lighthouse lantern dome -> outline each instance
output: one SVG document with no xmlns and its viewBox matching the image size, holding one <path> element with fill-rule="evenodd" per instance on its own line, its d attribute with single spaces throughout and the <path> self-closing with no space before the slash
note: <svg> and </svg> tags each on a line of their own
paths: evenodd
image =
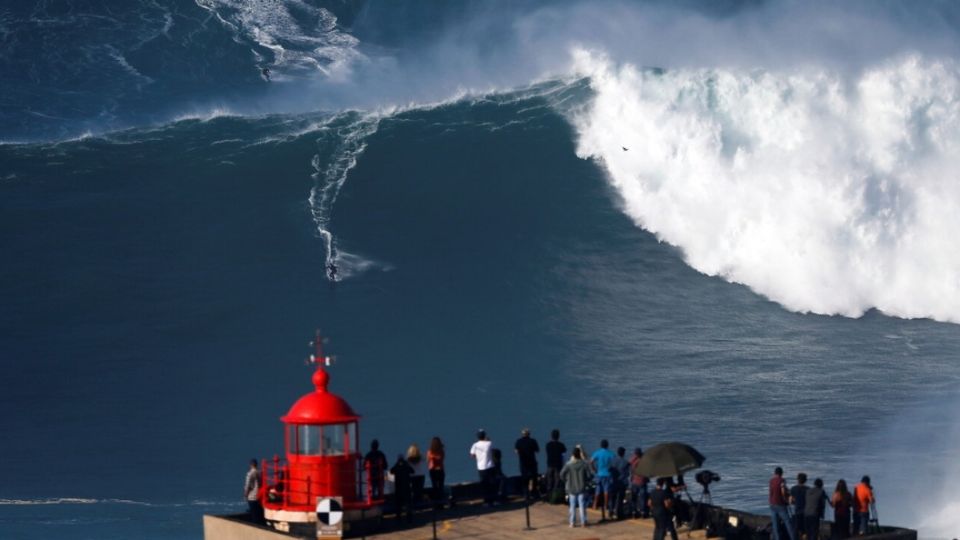
<svg viewBox="0 0 960 540">
<path fill-rule="evenodd" d="M 344 423 L 356 421 L 360 418 L 343 398 L 327 391 L 329 376 L 323 368 L 318 367 L 312 378 L 316 390 L 305 395 L 295 402 L 286 415 L 281 418 L 284 423 L 291 424 L 305 424 L 320 425 Z"/>
</svg>

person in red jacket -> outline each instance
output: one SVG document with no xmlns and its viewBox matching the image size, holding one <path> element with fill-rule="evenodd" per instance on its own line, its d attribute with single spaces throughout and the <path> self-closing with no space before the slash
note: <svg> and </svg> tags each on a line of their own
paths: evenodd
<svg viewBox="0 0 960 540">
<path fill-rule="evenodd" d="M 775 468 L 774 474 L 769 481 L 769 500 L 771 515 L 771 521 L 772 527 L 771 536 L 773 540 L 781 540 L 779 532 L 779 523 L 782 522 L 786 529 L 790 540 L 796 540 L 795 532 L 790 520 L 787 508 L 789 493 L 783 475 L 783 469 L 779 466 Z"/>
<path fill-rule="evenodd" d="M 859 535 L 866 535 L 867 529 L 870 516 L 870 507 L 875 501 L 871 485 L 871 481 L 869 476 L 863 476 L 860 484 L 855 487 L 854 494 L 854 523 Z"/>
</svg>

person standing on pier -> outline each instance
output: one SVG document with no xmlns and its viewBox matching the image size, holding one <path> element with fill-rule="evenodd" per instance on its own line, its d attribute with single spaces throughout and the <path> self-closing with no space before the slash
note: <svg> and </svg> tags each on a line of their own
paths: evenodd
<svg viewBox="0 0 960 540">
<path fill-rule="evenodd" d="M 805 517 L 806 497 L 809 487 L 806 485 L 807 475 L 802 472 L 797 475 L 797 484 L 790 489 L 790 501 L 793 505 L 794 511 L 794 530 L 799 534 L 805 530 Z"/>
<path fill-rule="evenodd" d="M 834 508 L 834 522 L 832 536 L 833 540 L 844 540 L 850 536 L 851 509 L 853 505 L 853 498 L 844 479 L 840 479 L 837 483 L 831 501 Z"/>
<path fill-rule="evenodd" d="M 412 494 L 413 508 L 418 507 L 422 500 L 426 477 L 424 473 L 425 469 L 423 457 L 417 445 L 412 443 L 408 448 L 406 458 L 413 471 L 411 478 Z"/>
<path fill-rule="evenodd" d="M 673 506 L 672 511 L 674 519 L 674 527 L 677 528 L 690 521 L 691 517 L 690 505 L 683 499 L 683 494 L 687 493 L 687 487 L 683 475 L 679 474 L 675 482 L 671 476 L 666 479 L 666 483 L 667 491 L 673 495 Z"/>
<path fill-rule="evenodd" d="M 613 510 L 611 505 L 612 479 L 610 468 L 611 463 L 614 458 L 614 453 L 608 449 L 609 444 L 607 440 L 603 439 L 600 443 L 601 448 L 594 452 L 591 456 L 591 464 L 593 465 L 596 477 L 596 486 L 595 497 L 592 508 L 597 509 L 600 504 L 605 504 L 611 512 Z M 603 502 L 600 501 L 600 494 L 603 494 Z"/>
<path fill-rule="evenodd" d="M 806 493 L 804 514 L 805 524 L 806 540 L 819 540 L 820 536 L 820 528 L 821 522 L 824 516 L 826 504 L 830 502 L 824 492 L 822 479 L 818 478 L 814 480 L 814 487 L 809 489 Z"/>
<path fill-rule="evenodd" d="M 859 484 L 854 488 L 854 524 L 858 534 L 863 536 L 867 533 L 870 516 L 870 507 L 876 502 L 873 494 L 870 477 L 865 475 Z"/>
<path fill-rule="evenodd" d="M 388 466 L 386 455 L 379 449 L 379 440 L 373 439 L 370 444 L 370 450 L 364 457 L 364 468 L 369 471 L 370 490 L 372 499 L 379 499 L 384 497 L 384 474 Z"/>
<path fill-rule="evenodd" d="M 560 433 L 558 429 L 551 430 L 551 440 L 545 446 L 545 450 L 547 458 L 546 479 L 546 483 L 547 495 L 549 502 L 554 503 L 562 502 L 562 489 L 560 482 L 559 474 L 564 465 L 564 455 L 567 450 L 565 446 L 560 440 Z"/>
<path fill-rule="evenodd" d="M 257 459 L 250 459 L 250 466 L 245 478 L 244 493 L 244 497 L 248 504 L 248 509 L 250 517 L 250 521 L 258 524 L 263 522 L 263 510 L 259 499 L 259 495 L 261 480 Z"/>
<path fill-rule="evenodd" d="M 433 437 L 427 452 L 427 457 L 428 469 L 431 481 L 432 493 L 432 498 L 435 505 L 443 506 L 445 475 L 444 462 L 445 456 L 444 445 L 439 437 Z"/>
<path fill-rule="evenodd" d="M 491 448 L 492 442 L 488 439 L 484 430 L 480 429 L 477 433 L 477 440 L 472 446 L 470 450 L 470 456 L 475 459 L 485 503 L 489 506 L 493 506 L 495 485 L 494 471 Z"/>
<path fill-rule="evenodd" d="M 515 452 L 518 456 L 520 473 L 522 485 L 527 497 L 539 498 L 538 469 L 537 454 L 540 450 L 538 442 L 530 436 L 530 429 L 524 428 L 521 432 L 521 436 L 515 443 Z"/>
<path fill-rule="evenodd" d="M 412 478 L 414 471 L 403 454 L 399 454 L 395 465 L 390 469 L 390 473 L 394 476 L 394 501 L 396 509 L 396 516 L 398 523 L 404 508 L 406 511 L 406 520 L 408 523 L 412 522 Z"/>
<path fill-rule="evenodd" d="M 645 519 L 650 518 L 650 512 L 647 502 L 649 497 L 648 488 L 648 477 L 637 474 L 633 471 L 643 455 L 642 449 L 638 447 L 634 449 L 633 455 L 629 462 L 631 474 L 631 497 L 633 505 L 633 514 L 634 518 L 641 517 Z"/>
<path fill-rule="evenodd" d="M 502 462 L 502 451 L 498 448 L 492 448 L 490 452 L 492 460 L 493 466 L 490 476 L 492 478 L 494 497 L 494 502 L 498 504 L 503 504 L 507 502 L 507 496 L 508 478 L 503 471 Z"/>
<path fill-rule="evenodd" d="M 787 507 L 789 495 L 785 480 L 783 478 L 783 469 L 779 466 L 775 468 L 774 475 L 769 481 L 769 502 L 771 513 L 772 536 L 773 540 L 780 540 L 780 522 L 782 522 L 787 531 L 790 540 L 796 540 L 796 536 L 788 515 Z"/>
<path fill-rule="evenodd" d="M 587 485 L 592 476 L 591 467 L 582 459 L 583 455 L 580 448 L 573 448 L 571 460 L 562 469 L 559 474 L 564 484 L 569 500 L 569 524 L 571 528 L 576 526 L 575 516 L 579 508 L 580 523 L 582 527 L 587 527 L 586 512 L 586 501 Z"/>
<path fill-rule="evenodd" d="M 617 448 L 615 459 L 611 461 L 611 470 L 613 478 L 612 497 L 610 508 L 611 518 L 615 513 L 617 519 L 621 520 L 625 518 L 624 503 L 626 496 L 626 489 L 631 480 L 631 469 L 629 461 L 625 457 L 626 449 L 622 446 Z"/>
<path fill-rule="evenodd" d="M 659 477 L 656 482 L 656 486 L 648 501 L 648 505 L 655 524 L 653 540 L 664 540 L 666 533 L 670 532 L 672 540 L 677 540 L 677 535 L 676 530 L 673 524 L 673 505 L 674 499 L 673 495 L 667 487 L 667 479 L 663 477 Z"/>
</svg>

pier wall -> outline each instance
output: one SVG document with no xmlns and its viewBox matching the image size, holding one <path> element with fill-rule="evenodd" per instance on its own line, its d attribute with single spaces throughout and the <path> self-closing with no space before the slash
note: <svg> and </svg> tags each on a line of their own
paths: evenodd
<svg viewBox="0 0 960 540">
<path fill-rule="evenodd" d="M 704 519 L 698 526 L 706 528 L 709 524 L 721 537 L 743 540 L 762 538 L 763 534 L 758 532 L 769 528 L 771 521 L 770 515 L 762 515 L 710 505 L 704 505 Z M 879 534 L 875 532 L 859 538 L 874 540 L 918 540 L 917 531 L 904 528 L 881 525 Z M 832 522 L 823 521 L 820 530 L 821 538 L 831 538 L 831 532 Z M 737 530 L 729 526 L 731 516 L 735 517 L 741 525 Z M 697 509 L 690 510 L 696 519 Z"/>
<path fill-rule="evenodd" d="M 695 506 L 690 510 L 695 529 L 706 529 L 713 535 L 730 540 L 769 540 L 770 516 L 758 514 L 704 504 L 699 512 Z M 247 521 L 245 514 L 226 516 L 204 516 L 204 540 L 276 540 L 312 537 L 312 533 L 305 529 L 286 534 L 264 527 L 256 526 Z M 457 509 L 448 509 L 437 513 L 441 521 L 463 513 L 464 507 L 478 507 L 482 494 L 482 487 L 477 481 L 447 485 L 451 499 L 457 503 Z M 407 526 L 397 527 L 395 520 L 378 517 L 350 523 L 345 527 L 345 536 L 350 537 L 388 534 L 404 530 Z M 861 538 L 865 540 L 917 540 L 917 531 L 899 527 L 881 526 L 881 530 Z M 486 510 L 484 513 L 492 515 L 523 509 L 522 500 L 514 496 L 511 506 Z M 521 483 L 519 477 L 513 477 L 508 480 L 508 493 L 519 494 Z M 821 538 L 831 538 L 831 522 L 823 522 L 821 530 Z M 740 527 L 730 527 L 730 517 L 736 517 Z M 528 538 L 543 537 L 537 533 L 527 533 Z M 388 496 L 387 507 L 392 505 Z"/>
<path fill-rule="evenodd" d="M 247 514 L 238 514 L 236 515 L 224 515 L 220 516 L 208 515 L 203 515 L 204 540 L 290 540 L 292 536 L 264 527 L 255 525 L 247 520 Z"/>
</svg>

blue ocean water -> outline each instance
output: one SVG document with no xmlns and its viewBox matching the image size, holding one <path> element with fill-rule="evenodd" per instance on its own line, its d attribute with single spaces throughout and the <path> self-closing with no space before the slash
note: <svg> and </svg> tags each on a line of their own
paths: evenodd
<svg viewBox="0 0 960 540">
<path fill-rule="evenodd" d="M 959 200 L 952 153 L 960 95 L 949 6 L 893 7 L 873 16 L 841 12 L 894 44 L 872 56 L 850 46 L 851 67 L 824 60 L 822 72 L 798 64 L 788 76 L 731 45 L 723 62 L 690 45 L 681 63 L 666 46 L 633 58 L 620 36 L 659 25 L 668 41 L 692 25 L 722 32 L 767 22 L 779 30 L 800 12 L 814 32 L 823 31 L 815 10 L 779 3 L 638 5 L 436 3 L 198 2 L 40 2 L 1 6 L 0 199 L 0 360 L 6 383 L 0 397 L 0 459 L 7 464 L 0 487 L 0 537 L 25 539 L 66 533 L 75 538 L 197 538 L 202 514 L 239 511 L 246 460 L 282 452 L 280 415 L 310 387 L 307 343 L 318 326 L 330 340 L 332 387 L 362 413 L 361 438 L 377 437 L 390 455 L 438 434 L 447 442 L 450 480 L 474 478 L 467 450 L 478 426 L 506 449 L 526 426 L 541 440 L 556 426 L 566 442 L 593 448 L 602 437 L 629 448 L 678 439 L 698 447 L 724 479 L 712 490 L 717 503 L 763 511 L 767 478 L 775 465 L 825 479 L 874 477 L 883 521 L 921 528 L 928 537 L 945 536 L 957 527 L 952 491 L 960 389 L 957 254 L 951 210 Z M 556 29 L 571 19 L 611 25 L 562 72 Z M 815 47 L 787 44 L 783 56 L 821 62 Z M 915 25 L 930 25 L 929 37 L 910 38 Z M 325 271 L 331 261 L 340 269 L 335 281 Z M 512 50 L 514 66 L 497 66 Z"/>
</svg>

